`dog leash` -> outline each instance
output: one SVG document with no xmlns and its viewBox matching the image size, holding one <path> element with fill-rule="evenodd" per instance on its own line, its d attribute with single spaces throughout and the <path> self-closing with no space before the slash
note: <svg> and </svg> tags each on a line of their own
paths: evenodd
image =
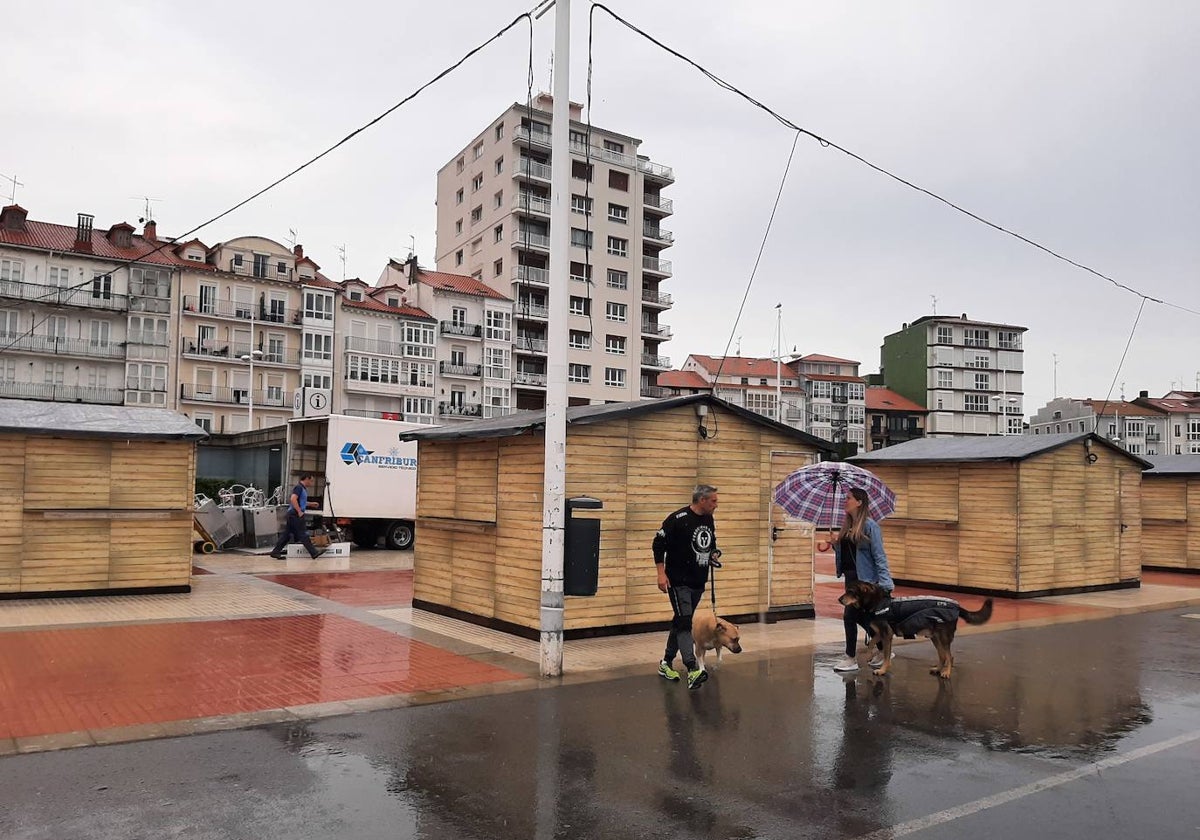
<svg viewBox="0 0 1200 840">
<path fill-rule="evenodd" d="M 715 591 L 715 570 L 722 567 L 719 559 L 720 553 L 719 549 L 714 552 L 715 556 L 710 556 L 709 567 L 710 565 L 710 590 L 712 609 L 715 617 L 717 613 L 717 609 Z"/>
</svg>

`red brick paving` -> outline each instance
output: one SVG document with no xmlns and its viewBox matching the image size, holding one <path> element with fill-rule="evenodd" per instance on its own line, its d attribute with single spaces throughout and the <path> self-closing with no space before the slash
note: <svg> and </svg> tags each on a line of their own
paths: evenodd
<svg viewBox="0 0 1200 840">
<path fill-rule="evenodd" d="M 519 679 L 522 675 L 333 615 L 306 615 L 269 618 L 5 632 L 0 650 L 0 738 L 13 738 L 182 720 L 376 696 L 411 693 Z"/>
<path fill-rule="evenodd" d="M 381 607 L 385 606 L 402 607 L 411 605 L 413 594 L 413 572 L 409 570 L 387 570 L 379 571 L 258 575 L 262 578 L 346 605 L 365 607 Z"/>
<path fill-rule="evenodd" d="M 1142 572 L 1142 583 L 1175 586 L 1182 586 L 1192 588 L 1200 588 L 1200 574 L 1193 572 L 1172 572 L 1150 571 Z"/>
</svg>

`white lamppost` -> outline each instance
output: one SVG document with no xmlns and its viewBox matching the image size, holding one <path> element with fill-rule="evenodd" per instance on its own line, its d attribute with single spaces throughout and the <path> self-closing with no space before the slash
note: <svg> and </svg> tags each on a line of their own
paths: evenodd
<svg viewBox="0 0 1200 840">
<path fill-rule="evenodd" d="M 999 432 L 1000 436 L 1007 436 L 1008 420 L 1009 413 L 1008 406 L 1017 404 L 1017 398 L 998 395 L 992 395 L 991 399 L 997 402 L 997 411 L 1001 414 L 998 418 Z"/>
<path fill-rule="evenodd" d="M 262 357 L 263 351 L 256 349 L 251 349 L 249 353 L 240 355 L 241 361 L 249 363 L 248 415 L 249 430 L 253 430 L 254 384 L 254 364 L 256 360 Z"/>
</svg>

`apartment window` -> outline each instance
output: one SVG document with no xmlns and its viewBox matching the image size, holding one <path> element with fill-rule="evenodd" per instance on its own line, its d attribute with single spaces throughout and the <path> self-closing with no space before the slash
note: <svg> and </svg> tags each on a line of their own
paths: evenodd
<svg viewBox="0 0 1200 840">
<path fill-rule="evenodd" d="M 990 335 L 988 330 L 980 329 L 968 328 L 964 330 L 964 342 L 965 346 L 985 347 L 989 346 Z"/>
<path fill-rule="evenodd" d="M 997 346 L 1002 349 L 1020 349 L 1020 334 L 1015 331 L 997 331 Z"/>
<path fill-rule="evenodd" d="M 482 237 L 479 237 L 471 242 L 470 249 L 471 247 L 470 253 L 473 255 L 477 254 L 481 251 L 482 247 Z"/>
<path fill-rule="evenodd" d="M 590 383 L 590 365 L 571 363 L 568 367 L 568 382 L 579 383 Z"/>
<path fill-rule="evenodd" d="M 464 262 L 464 252 L 461 248 L 455 252 L 455 262 L 456 266 L 462 266 Z"/>
<path fill-rule="evenodd" d="M 572 161 L 572 178 L 588 181 L 591 181 L 593 168 L 592 165 L 577 161 Z"/>
<path fill-rule="evenodd" d="M 511 340 L 511 312 L 489 309 L 485 314 L 486 339 L 508 342 Z"/>
<path fill-rule="evenodd" d="M 461 218 L 455 221 L 455 235 L 461 235 L 463 230 L 463 221 Z"/>
<path fill-rule="evenodd" d="M 608 182 L 611 189 L 628 192 L 629 187 L 629 174 L 625 172 L 620 171 L 610 168 Z"/>
<path fill-rule="evenodd" d="M 986 373 L 976 373 L 974 376 L 974 390 L 990 390 L 990 375 Z"/>
<path fill-rule="evenodd" d="M 1194 420 L 1189 420 L 1188 422 L 1187 441 L 1200 441 L 1200 421 Z"/>
<path fill-rule="evenodd" d="M 570 263 L 570 279 L 582 282 L 590 282 L 592 277 L 592 266 L 581 262 L 574 261 Z"/>
<path fill-rule="evenodd" d="M 305 373 L 302 378 L 302 386 L 307 387 L 328 390 L 332 384 L 332 374 Z"/>
<path fill-rule="evenodd" d="M 628 288 L 628 272 L 610 269 L 607 272 L 607 286 L 614 289 L 625 290 Z"/>
<path fill-rule="evenodd" d="M 609 236 L 607 240 L 607 253 L 610 255 L 624 257 L 628 254 L 628 239 Z"/>
<path fill-rule="evenodd" d="M 570 296 L 569 303 L 569 308 L 570 314 L 590 316 L 590 299 L 577 296 Z"/>
<path fill-rule="evenodd" d="M 69 278 L 69 269 L 64 266 L 50 266 L 47 274 L 49 286 L 60 288 L 66 288 L 70 285 Z"/>
<path fill-rule="evenodd" d="M 472 150 L 473 160 L 477 160 L 483 156 L 484 145 L 483 141 L 481 141 L 475 145 Z"/>
<path fill-rule="evenodd" d="M 608 151 L 619 153 L 619 154 L 624 152 L 624 144 L 610 140 L 603 140 L 603 148 Z"/>
<path fill-rule="evenodd" d="M 626 380 L 626 370 L 619 368 L 611 368 L 605 367 L 605 385 L 613 387 L 624 387 Z"/>
<path fill-rule="evenodd" d="M 570 348 L 576 349 L 589 350 L 591 347 L 591 336 L 589 332 L 577 330 L 570 330 L 568 344 Z"/>
<path fill-rule="evenodd" d="M 970 412 L 988 412 L 989 408 L 988 403 L 990 398 L 985 394 L 973 394 L 969 393 L 964 395 L 964 410 Z"/>
<path fill-rule="evenodd" d="M 578 229 L 571 228 L 571 245 L 588 249 L 592 247 L 593 236 L 592 232 Z"/>
<path fill-rule="evenodd" d="M 304 336 L 304 358 L 318 360 L 332 360 L 332 335 L 307 333 Z"/>
<path fill-rule="evenodd" d="M 504 161 L 503 157 L 502 157 L 495 160 L 494 165 L 494 173 L 498 175 L 502 174 L 504 170 Z"/>
<path fill-rule="evenodd" d="M 305 292 L 304 317 L 313 319 L 329 321 L 333 321 L 333 299 L 331 295 L 312 292 Z"/>
<path fill-rule="evenodd" d="M 953 372 L 948 370 L 937 370 L 937 387 L 940 389 L 949 389 L 953 388 Z"/>
<path fill-rule="evenodd" d="M 503 259 L 496 259 L 493 264 L 493 274 L 496 278 L 503 274 Z"/>
<path fill-rule="evenodd" d="M 494 138 L 497 142 L 502 140 L 504 136 L 504 127 L 503 123 L 502 123 L 495 126 L 494 133 Z"/>
<path fill-rule="evenodd" d="M 44 383 L 52 385 L 61 385 L 64 381 L 64 377 L 65 367 L 63 363 L 52 363 L 45 363 L 44 372 Z"/>
<path fill-rule="evenodd" d="M 503 205 L 503 191 L 499 191 L 494 194 L 493 201 L 493 205 L 495 209 L 500 209 Z"/>
<path fill-rule="evenodd" d="M 954 362 L 954 358 L 952 349 L 947 347 L 934 347 L 933 357 L 935 365 L 940 366 L 952 366 Z"/>
<path fill-rule="evenodd" d="M 606 305 L 606 319 L 610 321 L 623 322 L 627 321 L 627 312 L 628 308 L 626 304 L 613 302 L 608 302 Z"/>
<path fill-rule="evenodd" d="M 460 157 L 456 162 L 456 172 L 460 174 L 464 171 L 465 167 L 465 157 Z"/>
<path fill-rule="evenodd" d="M 610 335 L 606 335 L 606 352 L 615 355 L 626 355 L 626 338 L 622 336 Z"/>
<path fill-rule="evenodd" d="M 571 212 L 586 215 L 590 215 L 592 211 L 593 201 L 591 198 L 577 195 L 572 195 L 571 202 Z"/>
<path fill-rule="evenodd" d="M 0 281 L 21 282 L 23 275 L 23 261 L 6 259 L 0 259 Z"/>
<path fill-rule="evenodd" d="M 482 206 L 478 206 L 472 210 L 470 216 L 470 220 L 472 225 L 479 223 L 482 218 Z"/>
<path fill-rule="evenodd" d="M 95 299 L 112 300 L 112 278 L 111 274 L 97 274 L 93 276 L 91 297 Z"/>
<path fill-rule="evenodd" d="M 493 239 L 494 243 L 499 243 L 503 241 L 504 237 L 503 228 L 503 224 L 496 226 L 493 230 Z"/>
<path fill-rule="evenodd" d="M 126 374 L 126 389 L 138 391 L 151 391 L 166 392 L 167 365 L 157 364 L 128 363 Z"/>
<path fill-rule="evenodd" d="M 989 368 L 991 364 L 989 355 L 985 353 L 969 352 L 965 355 L 964 364 L 966 367 L 981 368 Z"/>
<path fill-rule="evenodd" d="M 946 325 L 939 325 L 937 328 L 937 338 L 936 340 L 938 344 L 953 344 L 953 327 Z"/>
<path fill-rule="evenodd" d="M 484 403 L 483 407 L 484 417 L 495 417 L 505 415 L 511 412 L 511 401 L 510 390 L 506 387 L 484 386 Z"/>
<path fill-rule="evenodd" d="M 1126 436 L 1143 436 L 1145 433 L 1144 421 L 1138 420 L 1127 420 L 1125 427 Z"/>
<path fill-rule="evenodd" d="M 628 220 L 628 207 L 610 203 L 608 209 L 608 217 L 610 221 L 622 224 L 626 224 Z"/>
<path fill-rule="evenodd" d="M 461 187 L 456 191 L 455 200 L 457 205 L 462 205 L 464 198 L 464 191 Z"/>
</svg>

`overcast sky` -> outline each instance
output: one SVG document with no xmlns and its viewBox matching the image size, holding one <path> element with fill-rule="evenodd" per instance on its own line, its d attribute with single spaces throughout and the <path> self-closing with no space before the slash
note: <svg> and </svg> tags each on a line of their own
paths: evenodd
<svg viewBox="0 0 1200 840">
<path fill-rule="evenodd" d="M 608 0 L 621 15 L 799 124 L 934 192 L 1153 296 L 1200 311 L 1200 4 L 1190 1 L 823 3 Z M 677 303 L 662 318 L 676 337 L 663 347 L 677 368 L 689 353 L 722 354 L 731 335 L 745 356 L 775 353 L 776 304 L 782 303 L 783 347 L 858 359 L 864 374 L 878 369 L 882 336 L 936 310 L 1025 326 L 1026 407 L 1029 414 L 1052 397 L 1055 353 L 1059 395 L 1105 397 L 1140 305 L 1137 297 L 996 232 L 818 143 L 801 137 L 771 237 L 736 331 L 733 326 L 792 141 L 792 132 L 599 12 L 594 36 L 593 123 L 642 138 L 642 152 L 674 169 L 672 278 L 663 285 Z M 241 200 L 394 104 L 533 4 L 503 0 L 455 0 L 447 3 L 291 2 L 44 2 L 13 4 L 4 11 L 5 129 L 0 135 L 0 172 L 24 182 L 16 197 L 34 219 L 73 225 L 76 212 L 94 213 L 97 227 L 137 220 L 149 195 L 161 233 L 177 235 Z M 411 103 L 284 185 L 196 235 L 209 245 L 251 233 L 287 242 L 290 228 L 327 275 L 341 280 L 340 245 L 346 248 L 346 274 L 373 282 L 389 257 L 405 257 L 413 240 L 423 264 L 434 264 L 436 171 L 507 106 L 525 99 L 528 29 L 518 27 Z M 1127 396 L 1200 386 L 1200 315 L 1147 303 L 1121 374 Z M 588 5 L 575 0 L 571 98 L 585 100 Z M 534 27 L 536 89 L 548 89 L 553 14 Z"/>
</svg>

